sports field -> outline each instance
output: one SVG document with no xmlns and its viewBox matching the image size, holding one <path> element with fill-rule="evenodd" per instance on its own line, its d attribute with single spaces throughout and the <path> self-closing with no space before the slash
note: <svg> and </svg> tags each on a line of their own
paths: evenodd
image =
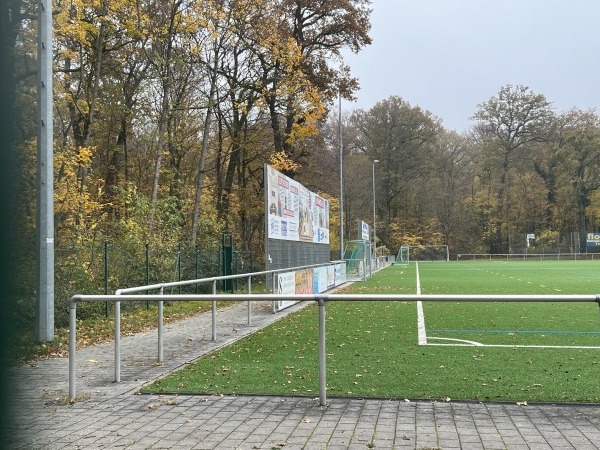
<svg viewBox="0 0 600 450">
<path fill-rule="evenodd" d="M 422 305 L 423 313 L 419 320 L 422 327 L 421 344 L 436 345 L 521 346 L 588 348 L 600 349 L 600 309 L 597 304 L 565 303 L 495 303 L 462 303 L 450 304 L 430 303 Z M 443 264 L 421 264 L 413 266 L 418 272 L 423 294 L 446 293 L 467 294 L 594 294 L 600 291 L 600 266 L 597 262 L 557 261 L 542 262 L 490 262 Z"/>
<path fill-rule="evenodd" d="M 327 306 L 327 390 L 329 396 L 336 395 L 365 397 L 450 399 L 600 403 L 600 309 L 597 303 L 543 303 L 467 302 L 438 303 L 361 301 L 357 302 L 330 302 Z M 318 394 L 317 308 L 309 307 L 231 346 L 221 350 L 148 387 L 153 392 L 249 393 L 303 395 Z M 344 288 L 345 293 L 378 294 L 451 294 L 594 294 L 600 292 L 600 261 L 567 261 L 480 261 L 474 262 L 412 263 L 406 267 L 391 266 L 375 274 L 373 279 Z"/>
</svg>

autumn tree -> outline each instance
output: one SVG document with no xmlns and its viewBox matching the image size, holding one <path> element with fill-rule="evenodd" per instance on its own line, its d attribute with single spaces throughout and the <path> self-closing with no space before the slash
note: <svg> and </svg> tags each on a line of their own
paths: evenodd
<svg viewBox="0 0 600 450">
<path fill-rule="evenodd" d="M 329 103 L 339 94 L 350 99 L 357 88 L 357 80 L 351 77 L 339 54 L 344 47 L 356 52 L 370 43 L 369 0 L 334 0 L 325 2 L 316 0 L 278 0 L 274 9 L 279 21 L 277 29 L 283 42 L 291 42 L 297 50 L 297 59 L 274 63 L 266 98 L 271 118 L 275 148 L 292 155 L 294 147 L 296 133 L 314 120 L 323 116 L 323 111 L 319 112 L 318 101 Z M 299 91 L 281 89 L 280 84 L 284 73 L 303 74 L 309 84 Z M 309 101 L 317 92 L 319 96 L 316 105 L 311 107 Z"/>
<path fill-rule="evenodd" d="M 572 109 L 558 117 L 558 130 L 559 136 L 556 150 L 556 158 L 561 161 L 557 176 L 560 188 L 558 194 L 558 211 L 565 221 L 570 222 L 573 230 L 577 229 L 582 236 L 591 230 L 591 224 L 587 212 L 592 202 L 592 194 L 600 188 L 600 178 L 598 174 L 600 170 L 600 120 L 595 111 L 584 111 L 577 109 Z"/>
<path fill-rule="evenodd" d="M 356 145 L 372 161 L 376 160 L 381 161 L 376 168 L 376 184 L 377 216 L 384 219 L 384 225 L 381 229 L 381 238 L 386 240 L 388 227 L 392 218 L 402 214 L 417 214 L 418 210 L 410 211 L 411 205 L 416 205 L 407 201 L 412 188 L 418 190 L 423 188 L 420 180 L 427 171 L 433 145 L 437 140 L 441 125 L 436 117 L 418 107 L 413 107 L 400 97 L 394 96 L 379 102 L 368 111 L 359 110 L 354 114 L 353 122 L 360 133 Z"/>
<path fill-rule="evenodd" d="M 270 48 L 265 36 L 271 19 L 266 13 L 268 5 L 264 2 L 225 2 L 227 23 L 227 39 L 221 42 L 221 57 L 217 70 L 219 80 L 215 95 L 215 117 L 217 121 L 217 132 L 214 148 L 214 163 L 217 186 L 216 201 L 220 219 L 230 231 L 236 228 L 233 223 L 232 206 L 238 206 L 242 200 L 247 206 L 251 204 L 256 205 L 256 196 L 248 197 L 254 190 L 251 180 L 261 173 L 263 163 L 272 148 L 264 139 L 264 135 L 261 131 L 266 125 L 264 110 L 261 106 L 260 101 L 263 91 L 262 77 L 263 71 L 259 57 Z M 245 237 L 241 240 L 247 245 L 249 241 L 248 233 L 253 233 L 254 225 L 250 226 L 249 209 L 235 207 L 234 211 L 239 211 L 241 221 L 239 229 Z"/>
<path fill-rule="evenodd" d="M 156 82 L 156 93 L 159 101 L 156 107 L 157 131 L 155 165 L 151 193 L 151 201 L 154 206 L 158 199 L 159 189 L 163 159 L 167 151 L 176 167 L 178 162 L 177 145 L 174 140 L 179 120 L 186 115 L 186 103 L 189 90 L 192 69 L 188 55 L 194 51 L 188 48 L 194 41 L 189 36 L 197 27 L 193 16 L 188 15 L 189 9 L 187 3 L 182 0 L 172 0 L 168 2 L 157 1 L 148 3 L 148 16 L 153 17 L 151 44 L 145 53 L 151 64 Z M 174 187 L 177 191 L 177 170 L 175 170 L 175 185 L 171 184 L 170 188 L 172 193 Z M 149 225 L 151 230 L 154 225 L 154 214 L 151 213 Z"/>
<path fill-rule="evenodd" d="M 518 165 L 530 145 L 549 139 L 549 128 L 552 124 L 553 114 L 550 104 L 543 95 L 534 93 L 526 86 L 516 86 L 506 85 L 501 88 L 498 95 L 479 105 L 473 117 L 477 122 L 474 131 L 481 152 L 482 170 L 479 180 L 484 183 L 495 182 L 495 198 L 487 200 L 491 208 L 488 218 L 488 243 L 490 252 L 508 252 L 509 220 L 510 210 L 512 206 L 509 200 L 509 187 L 513 180 L 510 175 Z M 487 174 L 494 174 L 490 178 Z"/>
<path fill-rule="evenodd" d="M 469 194 L 473 164 L 473 156 L 470 142 L 466 137 L 452 131 L 441 131 L 433 149 L 430 170 L 426 179 L 421 182 L 427 184 L 427 191 L 423 192 L 423 196 L 427 196 L 432 205 L 433 217 L 437 218 L 443 235 L 443 244 L 449 245 L 451 252 L 462 245 L 471 245 L 473 234 L 465 201 Z"/>
</svg>

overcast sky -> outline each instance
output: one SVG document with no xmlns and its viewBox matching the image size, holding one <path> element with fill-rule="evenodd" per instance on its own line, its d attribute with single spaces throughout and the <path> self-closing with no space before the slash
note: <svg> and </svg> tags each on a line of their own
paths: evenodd
<svg viewBox="0 0 600 450">
<path fill-rule="evenodd" d="M 370 108 L 379 101 L 397 94 L 413 106 L 419 106 L 442 119 L 445 127 L 461 132 L 467 130 L 473 122 L 469 120 L 479 104 L 495 96 L 504 84 L 527 85 L 533 92 L 545 95 L 559 113 L 574 107 L 585 109 L 600 107 L 600 0 L 372 0 L 371 35 L 373 42 L 358 54 L 344 53 L 344 59 L 362 85 L 356 102 L 344 102 L 341 109 Z"/>
</svg>

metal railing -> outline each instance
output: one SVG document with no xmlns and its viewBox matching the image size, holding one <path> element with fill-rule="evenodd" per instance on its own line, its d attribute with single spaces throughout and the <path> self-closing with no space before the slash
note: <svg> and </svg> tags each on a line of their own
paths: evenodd
<svg viewBox="0 0 600 450">
<path fill-rule="evenodd" d="M 216 340 L 216 308 L 217 299 L 223 300 L 227 299 L 217 295 L 217 283 L 222 281 L 243 278 L 247 278 L 247 293 L 252 294 L 252 279 L 256 277 L 327 266 L 346 262 L 344 261 L 333 261 L 326 263 L 314 264 L 289 268 L 276 269 L 265 271 L 247 273 L 171 282 L 159 283 L 115 290 L 116 300 L 105 300 L 107 306 L 110 301 L 114 302 L 114 317 L 115 327 L 114 331 L 115 349 L 115 382 L 121 382 L 121 321 L 120 304 L 126 297 L 128 302 L 133 298 L 131 294 L 137 292 L 158 290 L 160 297 L 152 300 L 150 295 L 144 295 L 141 301 L 156 301 L 158 310 L 157 324 L 158 334 L 158 363 L 163 362 L 164 347 L 163 332 L 164 325 L 163 302 L 168 299 L 164 294 L 165 288 L 171 288 L 212 283 L 212 294 L 211 298 L 212 306 L 212 341 Z M 70 334 L 75 335 L 76 311 L 76 302 L 73 298 L 82 296 L 73 296 L 70 301 L 69 322 Z M 250 327 L 252 320 L 252 300 L 247 300 L 247 322 Z M 273 277 L 272 292 L 276 292 L 275 277 Z M 95 300 L 83 300 L 87 301 L 97 301 Z"/>
<path fill-rule="evenodd" d="M 390 301 L 453 302 L 559 302 L 597 302 L 600 306 L 600 294 L 580 295 L 435 295 L 353 294 L 307 294 L 286 296 L 288 298 L 300 301 L 316 301 L 319 307 L 318 318 L 319 385 L 319 395 L 321 407 L 326 405 L 326 353 L 325 304 L 330 301 Z M 76 295 L 70 298 L 69 325 L 69 399 L 74 402 L 76 395 L 76 303 L 102 301 L 116 303 L 126 301 L 207 301 L 216 302 L 216 297 L 221 300 L 254 301 L 277 301 L 282 296 L 275 294 L 201 294 L 159 295 L 154 294 L 150 295 Z M 115 374 L 119 373 L 116 368 L 120 366 L 120 356 L 117 357 L 117 345 L 115 341 Z M 158 333 L 161 341 L 162 326 Z M 213 336 L 217 335 L 213 328 Z M 213 327 L 217 326 L 213 320 Z M 115 378 L 116 383 L 121 380 Z M 117 324 L 115 320 L 115 329 Z"/>
</svg>

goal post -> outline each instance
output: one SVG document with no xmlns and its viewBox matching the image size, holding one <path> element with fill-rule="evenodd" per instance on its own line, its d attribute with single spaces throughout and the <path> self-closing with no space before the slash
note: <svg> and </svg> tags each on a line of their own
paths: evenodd
<svg viewBox="0 0 600 450">
<path fill-rule="evenodd" d="M 449 262 L 449 251 L 447 245 L 402 245 L 399 251 L 396 260 L 396 264 L 406 265 L 411 261 L 438 261 Z"/>
<path fill-rule="evenodd" d="M 410 251 L 409 246 L 401 246 L 398 253 L 395 262 L 396 265 L 408 266 L 410 259 Z"/>
<path fill-rule="evenodd" d="M 347 281 L 366 281 L 366 279 L 372 275 L 372 271 L 371 246 L 370 241 L 366 240 L 357 240 L 353 241 L 349 241 L 346 245 L 344 259 L 346 262 L 346 277 Z"/>
</svg>

